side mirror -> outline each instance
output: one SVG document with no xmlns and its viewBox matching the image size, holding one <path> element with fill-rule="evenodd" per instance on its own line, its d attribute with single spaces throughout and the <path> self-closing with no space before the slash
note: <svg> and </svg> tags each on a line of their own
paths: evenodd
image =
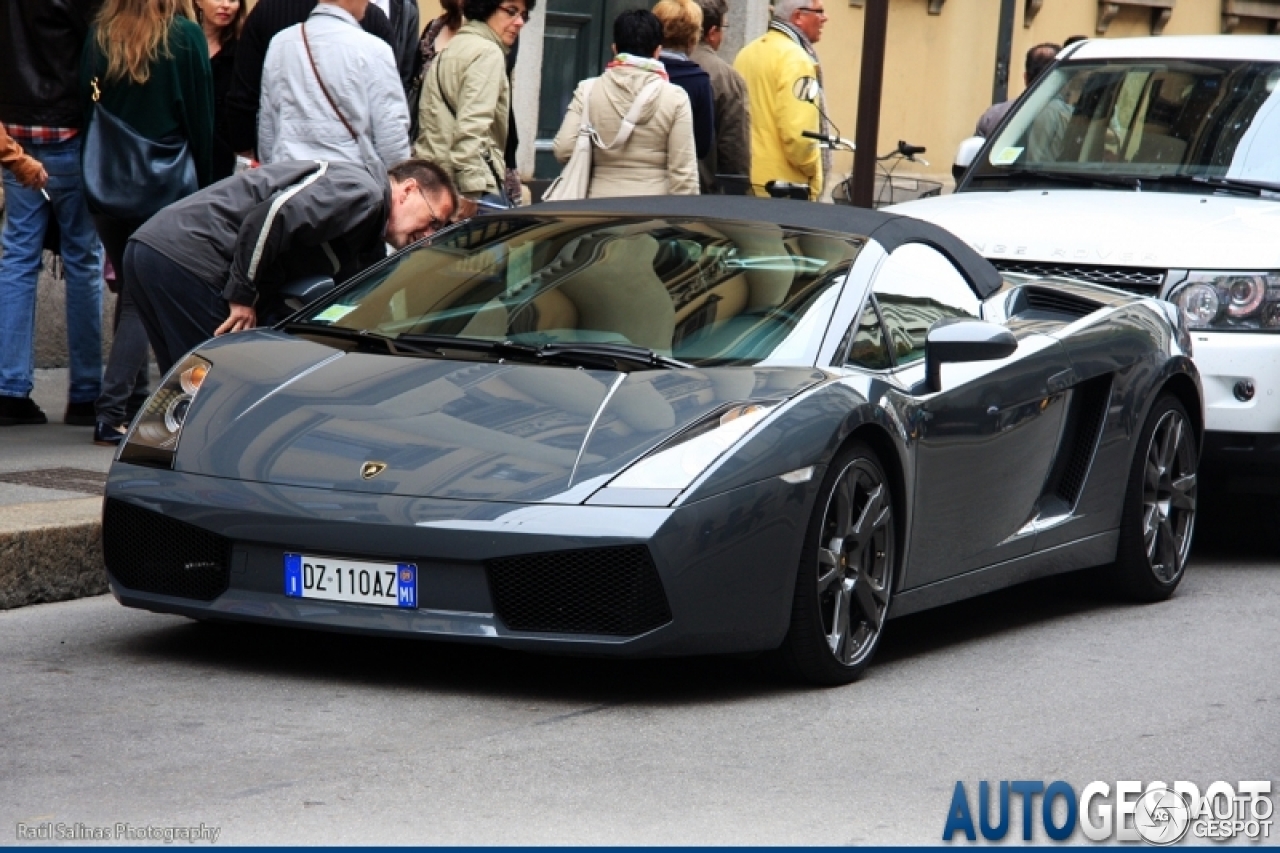
<svg viewBox="0 0 1280 853">
<path fill-rule="evenodd" d="M 976 159 L 986 141 L 984 137 L 974 136 L 962 141 L 958 147 L 952 168 L 952 173 L 957 182 L 962 178 L 964 174 Z"/>
<path fill-rule="evenodd" d="M 799 100 L 806 102 L 817 102 L 821 93 L 820 85 L 817 79 L 813 77 L 806 76 L 797 79 L 793 85 L 793 96 Z"/>
<path fill-rule="evenodd" d="M 941 391 L 941 365 L 946 362 L 958 363 L 993 360 L 1005 358 L 1017 351 L 1018 343 L 1013 334 L 1002 326 L 982 321 L 955 318 L 938 321 L 931 326 L 926 336 L 926 380 L 929 391 Z"/>
<path fill-rule="evenodd" d="M 284 284 L 278 291 L 279 299 L 292 311 L 300 310 L 309 304 L 326 295 L 337 286 L 332 277 L 315 275 L 299 278 Z"/>
</svg>

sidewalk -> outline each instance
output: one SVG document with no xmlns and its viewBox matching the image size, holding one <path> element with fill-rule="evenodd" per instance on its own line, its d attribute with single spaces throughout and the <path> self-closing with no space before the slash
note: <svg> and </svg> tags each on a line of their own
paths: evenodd
<svg viewBox="0 0 1280 853">
<path fill-rule="evenodd" d="M 68 370 L 62 368 L 37 370 L 33 397 L 50 418 L 49 425 L 0 427 L 0 610 L 45 601 L 56 601 L 107 592 L 107 585 L 101 558 L 100 534 L 101 494 L 114 449 L 93 445 L 91 427 L 70 427 L 61 423 L 68 383 Z"/>
</svg>

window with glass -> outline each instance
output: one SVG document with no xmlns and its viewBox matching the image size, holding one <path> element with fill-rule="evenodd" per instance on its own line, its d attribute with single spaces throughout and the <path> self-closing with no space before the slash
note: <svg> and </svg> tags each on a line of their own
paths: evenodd
<svg viewBox="0 0 1280 853">
<path fill-rule="evenodd" d="M 882 265 L 876 277 L 872 292 L 878 304 L 895 364 L 901 366 L 924 359 L 928 329 L 939 320 L 950 318 L 980 318 L 981 303 L 969 284 L 949 260 L 935 249 L 921 244 L 907 244 L 896 249 Z"/>
<path fill-rule="evenodd" d="M 1013 114 L 982 162 L 975 164 L 974 180 L 982 187 L 1005 181 L 1077 176 L 1094 179 L 1106 176 L 1140 180 L 1144 189 L 1178 185 L 1182 178 L 1216 178 L 1280 184 L 1280 63 L 1242 60 L 1120 59 L 1063 63 L 1045 76 Z"/>
<path fill-rule="evenodd" d="M 347 330 L 409 346 L 486 341 L 510 344 L 506 357 L 541 348 L 632 346 L 689 365 L 755 364 L 766 361 L 812 362 L 841 287 L 863 241 L 763 225 L 688 219 L 578 215 L 520 216 L 475 218 L 392 260 L 302 315 L 298 328 Z"/>
</svg>

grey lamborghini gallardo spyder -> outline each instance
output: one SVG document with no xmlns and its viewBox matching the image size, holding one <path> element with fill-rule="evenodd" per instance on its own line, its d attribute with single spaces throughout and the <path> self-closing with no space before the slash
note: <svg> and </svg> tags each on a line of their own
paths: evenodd
<svg viewBox="0 0 1280 853">
<path fill-rule="evenodd" d="M 1170 597 L 1185 571 L 1195 516 L 1203 398 L 1185 327 L 1171 304 L 1078 282 L 1005 277 L 950 233 L 918 220 L 855 209 L 781 200 L 707 197 L 571 201 L 476 217 L 401 251 L 346 283 L 311 282 L 309 303 L 275 326 L 211 339 L 177 364 L 137 418 L 111 470 L 104 508 L 105 557 L 113 592 L 123 605 L 193 617 L 496 645 L 534 651 L 645 656 L 773 650 L 801 677 L 818 684 L 848 683 L 867 668 L 889 619 L 1038 577 L 1094 567 L 1099 580 L 1142 602 Z"/>
</svg>

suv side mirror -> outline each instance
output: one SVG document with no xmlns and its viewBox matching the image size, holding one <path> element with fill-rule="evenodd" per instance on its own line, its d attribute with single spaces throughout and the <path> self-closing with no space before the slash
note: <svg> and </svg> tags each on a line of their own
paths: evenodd
<svg viewBox="0 0 1280 853">
<path fill-rule="evenodd" d="M 958 147 L 952 168 L 953 177 L 958 182 L 976 159 L 986 141 L 982 136 L 973 136 L 962 141 Z"/>
<path fill-rule="evenodd" d="M 941 365 L 946 362 L 958 363 L 1002 359 L 1016 352 L 1018 345 L 1017 339 L 1010 331 L 1002 326 L 982 321 L 958 318 L 940 320 L 931 326 L 926 336 L 926 380 L 929 391 L 941 391 Z"/>
</svg>

